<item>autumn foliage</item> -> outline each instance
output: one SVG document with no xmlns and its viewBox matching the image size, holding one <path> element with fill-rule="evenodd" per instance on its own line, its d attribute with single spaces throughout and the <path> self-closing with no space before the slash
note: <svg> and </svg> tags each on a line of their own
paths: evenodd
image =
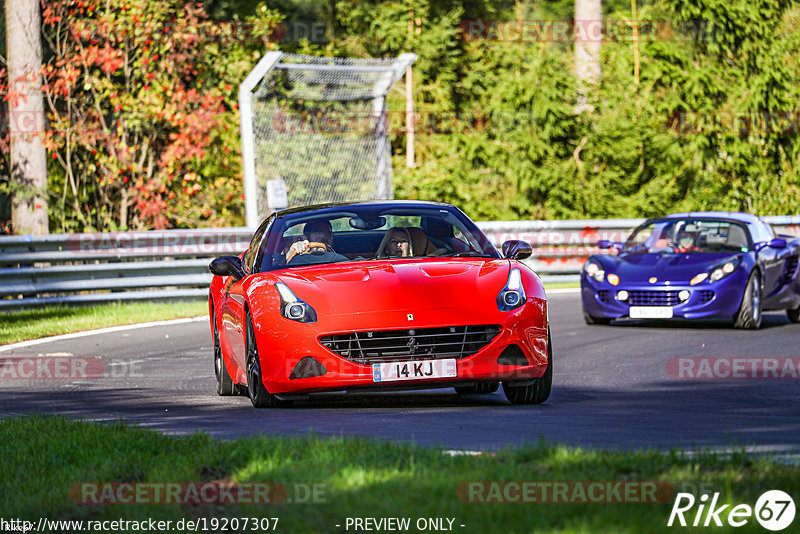
<svg viewBox="0 0 800 534">
<path fill-rule="evenodd" d="M 220 32 L 206 17 L 201 5 L 172 0 L 109 0 L 104 2 L 65 0 L 48 0 L 42 4 L 43 34 L 49 53 L 43 70 L 47 127 L 44 141 L 50 158 L 51 191 L 59 197 L 53 204 L 54 219 L 60 222 L 60 231 L 79 231 L 95 229 L 156 228 L 191 225 L 227 224 L 241 216 L 242 206 L 236 104 L 218 47 L 208 46 Z"/>
</svg>

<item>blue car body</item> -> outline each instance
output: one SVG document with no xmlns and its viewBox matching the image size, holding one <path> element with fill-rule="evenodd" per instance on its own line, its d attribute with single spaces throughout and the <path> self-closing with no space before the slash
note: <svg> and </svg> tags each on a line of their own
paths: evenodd
<svg viewBox="0 0 800 534">
<path fill-rule="evenodd" d="M 667 318 L 676 317 L 688 319 L 721 318 L 736 318 L 742 308 L 748 282 L 760 285 L 758 310 L 789 310 L 790 319 L 795 320 L 800 303 L 800 282 L 798 278 L 798 257 L 800 253 L 800 240 L 787 236 L 776 236 L 769 225 L 754 215 L 734 212 L 693 212 L 673 214 L 662 218 L 648 220 L 633 231 L 625 244 L 611 244 L 620 250 L 619 254 L 597 254 L 589 257 L 581 273 L 581 287 L 584 315 L 588 323 L 606 323 L 612 319 L 631 317 L 634 310 L 637 318 Z M 703 227 L 728 228 L 728 234 L 737 234 L 738 242 L 732 246 L 726 243 L 717 250 L 706 245 L 700 252 L 681 252 L 679 248 L 667 247 L 659 252 L 653 252 L 645 244 L 639 245 L 631 241 L 643 230 L 651 239 L 658 230 L 647 231 L 653 228 L 675 227 L 676 223 L 697 230 L 696 239 L 703 240 Z M 712 273 L 727 263 L 732 265 L 720 279 L 712 280 Z M 707 233 L 705 239 L 731 240 L 732 235 Z M 605 272 L 600 281 L 595 277 L 598 270 Z"/>
</svg>

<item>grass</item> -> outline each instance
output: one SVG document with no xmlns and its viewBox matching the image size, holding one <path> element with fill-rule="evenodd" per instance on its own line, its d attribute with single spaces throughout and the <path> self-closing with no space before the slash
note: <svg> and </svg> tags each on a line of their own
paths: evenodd
<svg viewBox="0 0 800 534">
<path fill-rule="evenodd" d="M 709 453 L 690 457 L 655 451 L 624 452 L 583 450 L 539 443 L 516 449 L 503 450 L 494 455 L 446 455 L 440 448 L 398 444 L 353 437 L 320 438 L 312 435 L 298 438 L 264 436 L 232 441 L 217 441 L 202 433 L 179 438 L 120 423 L 101 425 L 60 418 L 8 418 L 0 422 L 0 493 L 0 517 L 37 521 L 39 517 L 76 520 L 151 519 L 169 520 L 235 517 L 279 517 L 278 532 L 344 532 L 346 517 L 410 517 L 413 525 L 419 517 L 455 518 L 454 532 L 504 532 L 644 533 L 665 531 L 673 500 L 655 504 L 628 503 L 616 504 L 466 503 L 458 497 L 457 488 L 467 481 L 664 481 L 680 491 L 683 483 L 720 492 L 722 503 L 744 503 L 754 506 L 758 497 L 767 490 L 780 489 L 797 498 L 800 494 L 800 468 L 740 454 L 722 457 Z M 297 488 L 317 487 L 322 498 L 315 502 L 248 505 L 180 504 L 83 504 L 70 497 L 70 488 L 78 482 L 195 482 L 214 480 L 281 483 L 290 497 L 308 493 Z M 713 528 L 714 532 L 764 532 L 752 517 L 744 528 Z M 269 412 L 254 412 L 254 416 L 269 416 Z"/>
<path fill-rule="evenodd" d="M 207 301 L 155 302 L 113 303 L 103 305 L 72 307 L 60 306 L 4 312 L 0 314 L 0 345 L 37 338 L 119 325 L 204 315 L 208 313 Z"/>
<path fill-rule="evenodd" d="M 553 283 L 544 283 L 545 290 L 555 289 L 574 288 L 580 288 L 580 282 L 555 282 Z"/>
</svg>

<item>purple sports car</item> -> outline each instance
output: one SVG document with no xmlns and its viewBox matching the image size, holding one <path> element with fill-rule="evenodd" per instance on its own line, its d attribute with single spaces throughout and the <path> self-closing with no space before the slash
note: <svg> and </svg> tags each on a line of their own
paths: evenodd
<svg viewBox="0 0 800 534">
<path fill-rule="evenodd" d="M 584 266 L 581 275 L 583 312 L 587 324 L 607 324 L 618 318 L 651 319 L 667 319 L 677 317 L 688 319 L 717 318 L 731 319 L 737 328 L 756 329 L 760 328 L 763 310 L 786 310 L 791 322 L 800 322 L 800 282 L 798 278 L 798 257 L 800 253 L 800 240 L 789 236 L 776 236 L 771 227 L 755 215 L 732 212 L 693 212 L 675 214 L 648 220 L 634 230 L 625 243 L 598 242 L 599 248 L 616 248 L 619 254 L 599 254 L 590 256 Z"/>
</svg>

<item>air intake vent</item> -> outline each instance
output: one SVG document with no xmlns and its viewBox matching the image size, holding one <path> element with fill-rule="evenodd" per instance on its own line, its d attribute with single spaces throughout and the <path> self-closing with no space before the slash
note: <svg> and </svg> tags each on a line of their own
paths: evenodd
<svg viewBox="0 0 800 534">
<path fill-rule="evenodd" d="M 471 325 L 434 328 L 425 328 L 384 331 L 367 331 L 325 336 L 319 339 L 321 344 L 340 356 L 356 363 L 368 364 L 411 359 L 418 360 L 453 358 L 461 359 L 476 353 L 490 342 L 500 331 L 500 325 Z"/>
<path fill-rule="evenodd" d="M 798 256 L 792 256 L 787 258 L 785 263 L 784 274 L 786 282 L 787 283 L 793 279 L 798 266 Z"/>
<path fill-rule="evenodd" d="M 522 366 L 529 365 L 528 361 L 520 347 L 513 343 L 504 349 L 497 359 L 497 363 L 501 365 L 507 365 Z"/>
<path fill-rule="evenodd" d="M 327 371 L 323 364 L 312 357 L 308 356 L 299 361 L 292 372 L 289 377 L 292 380 L 304 378 L 309 378 L 326 375 Z"/>
<path fill-rule="evenodd" d="M 679 302 L 678 295 L 678 291 L 670 290 L 666 291 L 662 290 L 630 290 L 629 295 L 628 304 L 635 306 L 676 306 Z"/>
</svg>

